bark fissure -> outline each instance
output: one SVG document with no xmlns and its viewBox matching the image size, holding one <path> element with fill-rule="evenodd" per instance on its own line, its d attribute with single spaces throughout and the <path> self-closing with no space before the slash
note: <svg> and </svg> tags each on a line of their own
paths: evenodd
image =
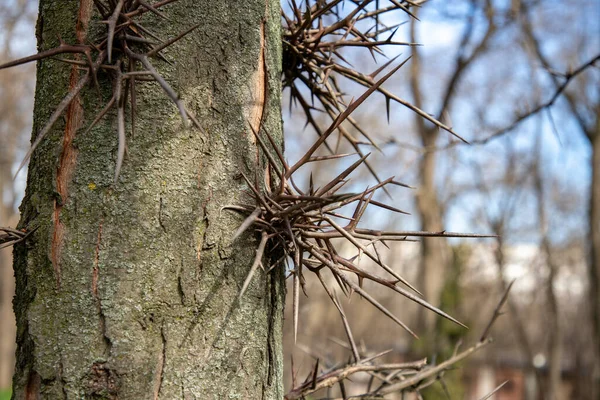
<svg viewBox="0 0 600 400">
<path fill-rule="evenodd" d="M 159 224 L 162 229 L 166 234 L 167 232 L 167 230 L 164 224 L 163 219 L 163 210 L 164 206 L 163 199 L 161 196 L 159 199 L 159 211 L 158 218 Z"/>
<path fill-rule="evenodd" d="M 182 306 L 186 306 L 186 297 L 183 286 L 182 279 L 183 260 L 182 258 L 182 263 L 181 267 L 178 272 L 177 279 L 177 288 L 180 300 Z"/>
<path fill-rule="evenodd" d="M 41 376 L 35 371 L 31 371 L 29 375 L 28 381 L 25 390 L 25 400 L 36 400 L 40 399 L 41 384 L 42 384 Z"/>
<path fill-rule="evenodd" d="M 160 333 L 162 344 L 162 348 L 159 354 L 156 369 L 154 385 L 153 398 L 154 400 L 158 400 L 160 396 L 161 389 L 163 384 L 164 375 L 163 373 L 166 361 L 166 352 L 167 340 L 165 335 L 164 328 L 161 327 Z"/>
<path fill-rule="evenodd" d="M 66 388 L 66 382 L 64 378 L 64 363 L 61 356 L 59 364 L 59 377 L 62 395 L 64 400 L 68 399 L 68 396 Z"/>
</svg>

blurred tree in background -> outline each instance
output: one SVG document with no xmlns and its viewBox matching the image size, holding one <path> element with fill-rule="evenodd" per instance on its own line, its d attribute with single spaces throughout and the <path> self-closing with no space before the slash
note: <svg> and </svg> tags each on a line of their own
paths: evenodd
<svg viewBox="0 0 600 400">
<path fill-rule="evenodd" d="M 491 365 L 517 365 L 527 378 L 522 387 L 503 388 L 507 396 L 514 388 L 522 398 L 597 398 L 598 370 L 594 329 L 599 301 L 597 290 L 598 244 L 594 241 L 598 227 L 596 186 L 598 181 L 597 142 L 599 104 L 600 3 L 596 1 L 428 1 L 418 11 L 419 22 L 412 21 L 403 27 L 413 40 L 425 44 L 413 50 L 410 76 L 398 75 L 395 91 L 451 126 L 473 144 L 461 144 L 411 114 L 393 107 L 389 127 L 375 121 L 370 110 L 358 114 L 373 127 L 385 153 L 374 166 L 418 186 L 415 205 L 409 210 L 417 213 L 422 230 L 494 232 L 502 236 L 483 245 L 473 244 L 472 258 L 461 279 L 463 312 L 455 315 L 468 321 L 481 315 L 491 291 L 504 289 L 512 278 L 517 278 L 515 298 L 509 300 L 510 315 L 506 317 L 507 324 L 496 328 L 504 337 L 484 356 Z M 402 249 L 394 247 L 389 259 L 414 276 L 428 299 L 439 305 L 446 281 L 452 282 L 450 250 L 458 243 L 425 239 L 419 247 L 418 257 L 404 245 Z M 413 315 L 426 339 L 415 347 L 428 355 L 443 359 L 445 355 L 436 345 L 440 335 L 434 319 L 419 309 Z M 396 346 L 411 352 L 396 340 L 380 342 L 365 328 L 360 334 L 374 351 Z M 368 327 L 375 323 L 354 303 L 348 318 Z M 337 332 L 317 326 L 306 339 L 314 343 Z M 373 215 L 389 226 L 411 226 L 410 217 L 394 217 L 389 220 Z M 402 315 L 412 314 L 409 306 L 389 302 L 389 307 Z M 409 197 L 395 194 L 397 203 L 408 209 Z M 379 110 L 386 105 L 374 102 L 371 110 Z M 557 389 L 557 379 L 563 379 L 562 389 Z M 349 56 L 352 62 L 366 62 Z M 479 278 L 471 277 L 474 267 Z"/>
</svg>

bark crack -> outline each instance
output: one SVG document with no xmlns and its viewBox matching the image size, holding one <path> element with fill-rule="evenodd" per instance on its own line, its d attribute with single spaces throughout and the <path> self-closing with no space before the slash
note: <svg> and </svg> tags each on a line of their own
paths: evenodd
<svg viewBox="0 0 600 400">
<path fill-rule="evenodd" d="M 101 300 L 98 294 L 99 268 L 99 258 L 102 237 L 102 233 L 104 218 L 100 222 L 98 232 L 94 259 L 94 263 L 92 271 L 92 294 L 95 301 L 100 323 L 100 329 L 105 346 L 105 352 L 107 357 L 111 354 L 112 346 L 112 342 L 107 333 L 106 318 L 103 309 Z"/>
<path fill-rule="evenodd" d="M 185 307 L 186 301 L 186 296 L 183 287 L 181 274 L 183 269 L 183 258 L 182 260 L 182 265 L 178 273 L 177 280 L 177 288 L 180 299 L 181 305 Z"/>
<path fill-rule="evenodd" d="M 164 224 L 162 217 L 164 205 L 162 195 L 159 199 L 159 210 L 158 219 L 160 227 L 162 228 L 165 233 L 167 233 L 167 230 Z"/>
<path fill-rule="evenodd" d="M 66 400 L 68 397 L 66 389 L 66 381 L 64 377 L 64 363 L 61 355 L 59 362 L 59 380 L 63 397 L 64 400 Z"/>
<path fill-rule="evenodd" d="M 167 340 L 164 332 L 164 328 L 161 326 L 161 336 L 162 346 L 161 351 L 159 354 L 155 374 L 153 396 L 153 400 L 158 400 L 163 383 L 164 377 L 164 367 L 166 359 L 166 348 Z"/>
</svg>

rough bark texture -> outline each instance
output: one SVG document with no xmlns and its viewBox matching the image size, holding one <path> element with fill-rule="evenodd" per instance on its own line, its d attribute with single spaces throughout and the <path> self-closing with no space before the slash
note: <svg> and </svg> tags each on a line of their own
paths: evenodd
<svg viewBox="0 0 600 400">
<path fill-rule="evenodd" d="M 269 132 L 281 139 L 279 2 L 274 0 L 232 1 L 203 1 L 183 0 L 163 8 L 172 21 L 161 20 L 149 12 L 145 17 L 155 33 L 162 38 L 172 37 L 188 27 L 203 22 L 198 29 L 163 53 L 173 64 L 157 61 L 155 65 L 174 87 L 203 124 L 206 136 L 195 129 L 184 130 L 176 109 L 155 84 L 138 84 L 138 116 L 135 138 L 128 133 L 128 151 L 118 184 L 112 185 L 117 148 L 116 119 L 113 113 L 86 135 L 81 134 L 101 107 L 94 89 L 85 90 L 37 150 L 31 161 L 20 226 L 40 226 L 28 243 L 15 248 L 16 297 L 14 303 L 18 327 L 17 369 L 14 378 L 15 399 L 212 399 L 279 399 L 283 397 L 281 336 L 283 295 L 282 270 L 269 275 L 259 272 L 240 304 L 236 298 L 255 254 L 256 238 L 250 233 L 232 243 L 231 237 L 243 218 L 220 208 L 238 201 L 245 187 L 237 172 L 254 174 L 258 156 L 246 122 L 261 114 Z M 39 50 L 56 46 L 58 35 L 67 42 L 86 41 L 104 26 L 95 22 L 92 0 L 41 0 L 38 27 Z M 41 61 L 39 65 L 33 132 L 37 132 L 81 72 L 53 61 Z M 106 102 L 111 82 L 100 76 Z"/>
</svg>

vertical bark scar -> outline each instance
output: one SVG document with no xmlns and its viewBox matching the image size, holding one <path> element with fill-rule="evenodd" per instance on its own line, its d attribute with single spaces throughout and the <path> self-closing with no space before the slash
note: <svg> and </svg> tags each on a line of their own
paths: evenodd
<svg viewBox="0 0 600 400">
<path fill-rule="evenodd" d="M 39 400 L 41 397 L 41 377 L 36 371 L 32 370 L 29 374 L 27 384 L 25 390 L 25 400 Z"/>
<path fill-rule="evenodd" d="M 57 288 L 60 288 L 61 278 L 60 257 L 63 243 L 65 226 L 60 219 L 60 214 L 63 206 L 66 202 L 68 197 L 68 186 L 75 167 L 77 156 L 77 151 L 73 145 L 73 140 L 78 129 L 82 126 L 83 120 L 83 110 L 80 95 L 77 95 L 67 108 L 65 118 L 66 122 L 63 137 L 62 150 L 56 173 L 56 189 L 59 199 L 54 202 L 53 222 L 54 226 L 51 244 L 51 260 L 55 274 Z M 80 0 L 76 28 L 76 36 L 79 43 L 86 43 L 88 27 L 91 16 L 93 0 Z M 74 65 L 71 70 L 69 81 L 69 90 L 72 90 L 77 84 L 79 80 L 79 69 Z"/>
<path fill-rule="evenodd" d="M 164 332 L 164 328 L 161 326 L 161 333 L 162 347 L 158 357 L 154 380 L 153 397 L 154 400 L 158 400 L 162 386 L 164 378 L 164 367 L 166 359 L 166 348 L 167 340 Z"/>
<path fill-rule="evenodd" d="M 158 220 L 159 224 L 162 229 L 164 233 L 167 233 L 167 230 L 164 224 L 162 217 L 164 205 L 162 195 L 159 200 L 159 209 Z"/>
<path fill-rule="evenodd" d="M 251 90 L 252 104 L 250 110 L 248 119 L 254 131 L 258 132 L 264 117 L 265 106 L 267 91 L 267 81 L 268 79 L 265 52 L 265 40 L 266 20 L 263 20 L 260 26 L 260 49 L 257 63 L 258 67 L 252 78 L 252 92 Z M 256 140 L 254 135 L 250 135 L 250 139 L 254 144 Z"/>
</svg>

